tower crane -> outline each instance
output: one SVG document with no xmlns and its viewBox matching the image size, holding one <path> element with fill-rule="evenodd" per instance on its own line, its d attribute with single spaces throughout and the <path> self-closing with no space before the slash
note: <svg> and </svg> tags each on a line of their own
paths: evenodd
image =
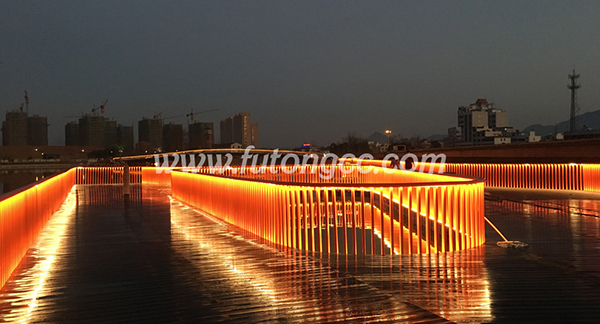
<svg viewBox="0 0 600 324">
<path fill-rule="evenodd" d="M 193 108 L 191 109 L 191 113 L 187 114 L 186 117 L 190 117 L 191 123 L 192 125 L 194 122 L 194 116 L 198 114 L 206 113 L 219 110 L 218 108 L 216 109 L 207 110 L 203 111 L 197 112 L 194 113 Z"/>
<path fill-rule="evenodd" d="M 107 98 L 99 107 L 95 107 L 95 104 L 94 107 L 92 110 L 92 113 L 94 113 L 99 109 L 100 109 L 102 117 L 104 114 L 105 109 L 104 108 L 108 100 Z"/>
<path fill-rule="evenodd" d="M 105 109 L 104 109 L 106 104 L 108 100 L 107 98 L 101 105 L 100 107 L 102 116 L 104 115 Z"/>
<path fill-rule="evenodd" d="M 185 117 L 190 117 L 192 124 L 194 121 L 194 116 L 198 114 L 206 113 L 218 110 L 220 109 L 214 109 L 203 111 L 197 112 L 193 112 L 193 108 L 191 112 L 191 113 L 184 115 L 171 116 L 167 117 L 162 117 L 162 112 L 161 112 L 154 114 L 152 118 L 155 119 L 167 120 L 170 119 Z"/>
<path fill-rule="evenodd" d="M 25 112 L 28 113 L 28 108 L 29 100 L 27 91 L 25 89 L 24 93 L 25 103 Z"/>
<path fill-rule="evenodd" d="M 152 118 L 153 119 L 159 119 L 164 120 L 176 118 L 182 117 L 184 116 L 178 116 L 164 117 L 163 119 L 162 114 L 162 112 L 161 112 L 154 114 Z"/>
</svg>

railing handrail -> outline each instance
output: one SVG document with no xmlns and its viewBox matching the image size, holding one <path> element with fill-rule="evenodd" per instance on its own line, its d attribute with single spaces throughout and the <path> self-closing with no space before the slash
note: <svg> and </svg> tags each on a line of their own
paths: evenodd
<svg viewBox="0 0 600 324">
<path fill-rule="evenodd" d="M 442 175 L 449 177 L 465 179 L 464 181 L 417 182 L 404 182 L 382 183 L 352 183 L 330 182 L 306 182 L 286 181 L 282 181 L 263 179 L 256 179 L 237 176 L 234 177 L 220 174 L 208 173 L 201 173 L 185 172 L 178 170 L 172 170 L 171 172 L 185 173 L 210 176 L 234 180 L 253 182 L 269 183 L 271 184 L 292 186 L 311 187 L 324 187 L 358 187 L 365 188 L 388 187 L 430 187 L 452 185 L 464 185 L 485 182 L 485 179 L 471 176 L 462 176 L 447 174 Z"/>
</svg>

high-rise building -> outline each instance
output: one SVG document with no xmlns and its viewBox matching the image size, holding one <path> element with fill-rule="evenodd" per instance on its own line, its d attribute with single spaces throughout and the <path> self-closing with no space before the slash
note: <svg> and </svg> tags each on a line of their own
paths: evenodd
<svg viewBox="0 0 600 324">
<path fill-rule="evenodd" d="M 133 151 L 134 147 L 134 143 L 133 126 L 126 126 L 119 124 L 117 127 L 117 143 L 123 147 L 123 152 L 125 153 L 129 153 Z"/>
<path fill-rule="evenodd" d="M 68 146 L 77 146 L 81 145 L 79 134 L 79 124 L 75 121 L 74 121 L 67 123 L 65 126 L 65 145 Z"/>
<path fill-rule="evenodd" d="M 27 118 L 27 139 L 28 145 L 39 146 L 48 146 L 48 126 L 47 117 L 41 117 L 38 115 L 34 115 Z"/>
<path fill-rule="evenodd" d="M 47 117 L 41 117 L 37 115 L 30 116 L 21 110 L 12 110 L 14 111 L 7 112 L 5 120 L 2 124 L 3 144 L 5 146 L 24 146 L 28 145 L 37 146 L 44 146 L 48 145 L 48 128 Z"/>
<path fill-rule="evenodd" d="M 118 144 L 117 137 L 117 123 L 116 121 L 105 118 L 104 122 L 105 126 L 104 128 L 105 140 L 104 147 L 107 148 L 113 148 Z"/>
<path fill-rule="evenodd" d="M 161 149 L 162 151 L 163 141 L 163 123 L 162 119 L 156 118 L 149 119 L 147 118 L 138 121 L 138 138 L 139 142 L 144 142 L 148 143 L 149 147 L 154 150 Z"/>
<path fill-rule="evenodd" d="M 234 142 L 233 135 L 233 120 L 232 116 L 224 119 L 223 118 L 220 122 L 220 143 L 223 144 L 230 144 Z"/>
<path fill-rule="evenodd" d="M 28 145 L 28 136 L 27 125 L 28 127 L 27 113 L 23 112 L 19 110 L 14 110 L 6 113 L 6 117 L 2 124 L 2 130 L 3 146 L 24 146 Z"/>
<path fill-rule="evenodd" d="M 184 149 L 184 135 L 183 126 L 180 124 L 174 124 L 170 123 L 163 126 L 163 152 L 172 152 L 182 150 Z"/>
<path fill-rule="evenodd" d="M 493 103 L 488 103 L 487 99 L 478 99 L 475 103 L 468 106 L 460 106 L 458 109 L 458 124 L 463 143 L 470 144 L 505 143 L 507 138 L 509 143 L 514 129 L 508 125 L 508 114 L 504 111 L 500 109 L 494 108 Z"/>
<path fill-rule="evenodd" d="M 258 146 L 258 124 L 252 124 L 250 113 L 246 113 L 242 112 L 230 117 L 226 118 L 220 121 L 221 137 L 221 144 L 227 144 L 238 143 L 245 147 L 251 145 Z"/>
<path fill-rule="evenodd" d="M 102 116 L 86 115 L 79 118 L 79 123 L 80 145 L 89 146 L 95 146 L 104 148 L 106 143 L 105 138 L 105 118 Z"/>
<path fill-rule="evenodd" d="M 125 152 L 131 152 L 133 149 L 133 126 L 127 126 L 117 125 L 117 121 L 101 116 L 87 114 L 79 119 L 79 122 L 72 121 L 65 125 L 65 146 L 96 146 L 101 148 L 114 149 L 118 145 L 123 146 Z"/>
<path fill-rule="evenodd" d="M 214 142 L 214 123 L 210 122 L 197 122 L 189 125 L 189 142 L 188 149 L 212 149 Z"/>
</svg>

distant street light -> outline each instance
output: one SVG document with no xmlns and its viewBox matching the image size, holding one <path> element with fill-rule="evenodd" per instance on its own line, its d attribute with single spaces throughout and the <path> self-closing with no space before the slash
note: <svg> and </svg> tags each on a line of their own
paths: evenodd
<svg viewBox="0 0 600 324">
<path fill-rule="evenodd" d="M 392 131 L 390 130 L 385 130 L 385 134 L 387 135 L 388 139 L 388 143 L 390 142 L 390 138 Z"/>
</svg>

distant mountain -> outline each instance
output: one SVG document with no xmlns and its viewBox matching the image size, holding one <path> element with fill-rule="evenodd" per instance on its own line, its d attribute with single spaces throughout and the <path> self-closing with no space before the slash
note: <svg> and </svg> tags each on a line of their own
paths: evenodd
<svg viewBox="0 0 600 324">
<path fill-rule="evenodd" d="M 566 120 L 559 123 L 555 125 L 543 125 L 537 124 L 531 125 L 520 131 L 526 133 L 533 130 L 539 135 L 543 136 L 557 132 L 562 133 L 569 131 L 570 125 L 570 121 Z M 583 129 L 584 126 L 590 129 L 600 129 L 600 109 L 592 112 L 587 112 L 578 116 L 577 119 L 577 123 L 578 129 Z"/>
<path fill-rule="evenodd" d="M 387 136 L 383 134 L 378 132 L 374 132 L 374 133 L 367 137 L 367 141 L 377 142 L 382 143 L 386 143 L 388 142 L 388 138 Z"/>
</svg>

